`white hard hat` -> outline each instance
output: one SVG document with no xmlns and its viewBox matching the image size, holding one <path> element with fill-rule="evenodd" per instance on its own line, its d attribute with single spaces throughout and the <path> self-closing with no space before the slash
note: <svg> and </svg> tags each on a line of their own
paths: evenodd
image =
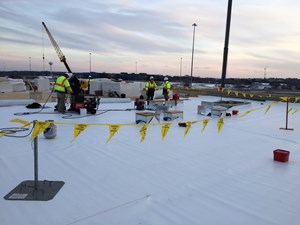
<svg viewBox="0 0 300 225">
<path fill-rule="evenodd" d="M 165 76 L 164 81 L 167 81 L 169 79 L 166 77 Z"/>
<path fill-rule="evenodd" d="M 150 80 L 155 78 L 152 76 L 151 75 Z"/>
<path fill-rule="evenodd" d="M 71 73 L 65 73 L 66 76 L 67 74 L 68 78 L 70 78 L 74 75 Z"/>
</svg>

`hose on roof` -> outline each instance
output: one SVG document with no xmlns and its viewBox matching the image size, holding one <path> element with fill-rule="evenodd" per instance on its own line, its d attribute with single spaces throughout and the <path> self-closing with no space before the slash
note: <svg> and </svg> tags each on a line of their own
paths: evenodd
<svg viewBox="0 0 300 225">
<path fill-rule="evenodd" d="M 24 115 L 28 115 L 41 113 L 42 110 L 46 108 L 47 108 L 46 105 L 49 100 L 51 96 L 54 91 L 54 88 L 53 88 L 50 93 L 45 102 L 42 106 L 40 110 L 35 112 L 21 112 L 15 113 L 13 114 L 19 116 Z"/>
<path fill-rule="evenodd" d="M 22 138 L 27 137 L 32 133 L 33 129 L 33 126 L 31 129 L 29 133 L 25 135 L 21 135 L 17 136 L 18 135 L 12 135 L 18 133 L 18 132 L 22 132 L 30 130 L 28 129 L 30 128 L 20 127 L 8 127 L 6 128 L 0 128 L 0 134 L 3 133 L 4 133 L 4 136 L 9 137 Z"/>
</svg>

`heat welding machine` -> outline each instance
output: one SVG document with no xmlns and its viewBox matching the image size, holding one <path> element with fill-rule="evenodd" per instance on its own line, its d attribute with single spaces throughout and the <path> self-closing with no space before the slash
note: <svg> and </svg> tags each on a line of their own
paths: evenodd
<svg viewBox="0 0 300 225">
<path fill-rule="evenodd" d="M 83 94 L 76 94 L 78 95 L 73 95 L 71 98 L 71 106 L 70 111 L 74 111 L 79 113 L 81 108 L 86 108 L 88 113 L 95 114 L 100 103 L 100 98 L 96 98 L 96 96 L 95 95 Z"/>
</svg>

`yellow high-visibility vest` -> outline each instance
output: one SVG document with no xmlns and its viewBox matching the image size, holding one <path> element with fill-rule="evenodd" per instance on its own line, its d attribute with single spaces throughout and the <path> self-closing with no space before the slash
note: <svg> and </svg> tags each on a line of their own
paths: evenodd
<svg viewBox="0 0 300 225">
<path fill-rule="evenodd" d="M 169 82 L 170 81 L 165 81 L 163 85 L 163 89 L 167 89 L 168 93 L 170 90 L 171 86 Z"/>
<path fill-rule="evenodd" d="M 72 92 L 72 88 L 71 90 L 70 84 L 68 80 L 65 76 L 61 76 L 59 77 L 58 77 L 55 83 L 54 88 L 55 91 L 66 93 L 67 91 L 68 90 L 71 94 Z"/>
<path fill-rule="evenodd" d="M 145 86 L 146 91 L 148 91 L 148 89 L 156 89 L 157 88 L 157 84 L 153 81 L 154 82 L 148 81 Z"/>
</svg>

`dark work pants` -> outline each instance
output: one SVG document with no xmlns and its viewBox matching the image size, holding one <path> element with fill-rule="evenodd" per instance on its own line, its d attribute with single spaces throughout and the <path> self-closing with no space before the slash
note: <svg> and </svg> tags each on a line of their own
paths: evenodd
<svg viewBox="0 0 300 225">
<path fill-rule="evenodd" d="M 65 93 L 57 92 L 57 108 L 58 112 L 63 113 L 64 113 L 65 109 L 65 101 L 66 95 Z"/>
<path fill-rule="evenodd" d="M 154 91 L 156 90 L 152 89 L 148 89 L 147 96 L 147 103 L 149 106 L 149 100 L 153 100 L 154 95 Z"/>
</svg>

